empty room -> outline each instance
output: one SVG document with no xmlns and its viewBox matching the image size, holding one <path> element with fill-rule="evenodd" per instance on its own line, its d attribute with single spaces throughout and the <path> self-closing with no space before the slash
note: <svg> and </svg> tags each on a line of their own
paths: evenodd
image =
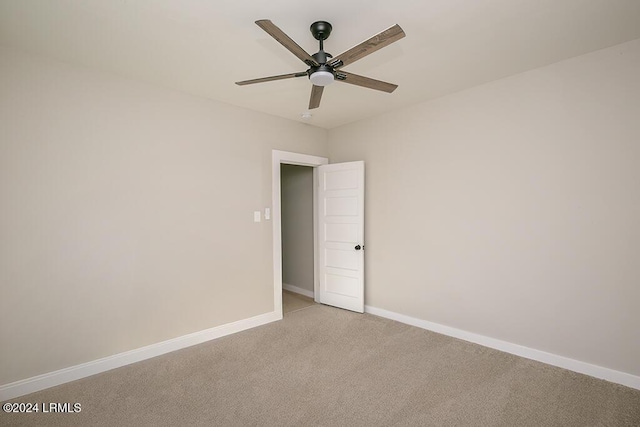
<svg viewBox="0 0 640 427">
<path fill-rule="evenodd" d="M 640 426 L 640 2 L 635 0 L 452 0 L 376 2 L 215 1 L 0 0 L 0 403 L 0 425 L 428 426 Z"/>
</svg>

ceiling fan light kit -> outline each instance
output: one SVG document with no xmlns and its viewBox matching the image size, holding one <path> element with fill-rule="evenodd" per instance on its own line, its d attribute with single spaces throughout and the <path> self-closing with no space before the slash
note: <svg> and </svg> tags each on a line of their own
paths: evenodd
<svg viewBox="0 0 640 427">
<path fill-rule="evenodd" d="M 310 82 L 317 86 L 326 86 L 334 82 L 334 72 L 331 70 L 324 70 L 320 69 L 309 75 Z"/>
<path fill-rule="evenodd" d="M 313 85 L 308 109 L 314 109 L 319 107 L 324 87 L 332 83 L 336 80 L 363 87 L 390 93 L 396 89 L 397 85 L 346 72 L 339 69 L 356 61 L 404 37 L 405 34 L 401 27 L 397 24 L 361 43 L 334 58 L 331 54 L 324 51 L 324 41 L 330 36 L 332 29 L 331 24 L 325 21 L 318 21 L 311 24 L 310 30 L 315 39 L 319 41 L 319 51 L 311 56 L 280 29 L 269 20 L 259 20 L 255 23 L 297 57 L 309 67 L 307 71 L 235 82 L 239 85 L 244 85 L 307 76 Z"/>
</svg>

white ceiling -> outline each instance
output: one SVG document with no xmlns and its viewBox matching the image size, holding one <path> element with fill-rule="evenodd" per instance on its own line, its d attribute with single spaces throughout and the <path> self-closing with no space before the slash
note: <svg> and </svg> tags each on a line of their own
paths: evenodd
<svg viewBox="0 0 640 427">
<path fill-rule="evenodd" d="M 334 26 L 331 36 L 325 43 L 325 50 L 336 55 L 396 23 L 405 30 L 405 38 L 343 69 L 347 71 L 400 85 L 394 93 L 389 94 L 337 82 L 325 89 L 320 108 L 315 110 L 309 124 L 331 128 L 602 48 L 640 38 L 640 0 L 324 0 L 315 2 L 290 0 L 0 0 L 0 44 L 136 78 L 238 106 L 299 121 L 308 104 L 311 84 L 305 77 L 240 87 L 235 81 L 306 70 L 305 65 L 253 23 L 258 19 L 270 19 L 312 55 L 317 51 L 317 42 L 309 31 L 309 25 L 316 20 L 327 20 Z"/>
</svg>

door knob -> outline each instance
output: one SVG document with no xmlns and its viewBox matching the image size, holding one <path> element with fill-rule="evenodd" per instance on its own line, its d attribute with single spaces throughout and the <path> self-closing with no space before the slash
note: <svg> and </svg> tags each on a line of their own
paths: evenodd
<svg viewBox="0 0 640 427">
<path fill-rule="evenodd" d="M 361 245 L 356 245 L 355 248 L 355 250 L 360 250 L 362 249 Z"/>
</svg>

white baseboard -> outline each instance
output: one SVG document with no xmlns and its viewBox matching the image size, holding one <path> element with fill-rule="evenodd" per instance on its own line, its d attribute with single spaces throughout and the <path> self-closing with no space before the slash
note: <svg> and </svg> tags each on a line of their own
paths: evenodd
<svg viewBox="0 0 640 427">
<path fill-rule="evenodd" d="M 235 333 L 282 319 L 282 314 L 276 311 L 237 321 L 154 344 L 63 369 L 7 384 L 0 386 L 0 401 L 4 401 L 55 386 L 137 362 Z"/>
<path fill-rule="evenodd" d="M 467 341 L 501 351 L 587 375 L 640 390 L 640 377 L 630 374 L 591 364 L 519 345 L 466 331 L 393 312 L 370 306 L 365 306 L 365 312 L 438 333 Z"/>
<path fill-rule="evenodd" d="M 288 291 L 306 296 L 312 298 L 314 298 L 314 292 L 292 285 L 284 283 L 282 285 L 283 289 Z"/>
</svg>

